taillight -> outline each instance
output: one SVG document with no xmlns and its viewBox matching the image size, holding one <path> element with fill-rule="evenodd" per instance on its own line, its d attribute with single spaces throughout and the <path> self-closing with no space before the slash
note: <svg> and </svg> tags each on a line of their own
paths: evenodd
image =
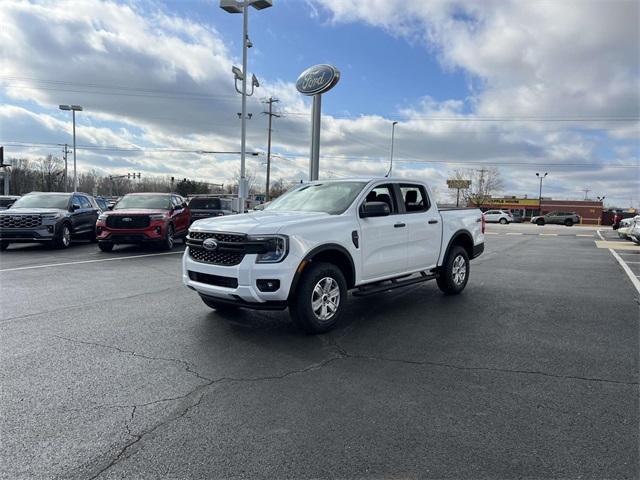
<svg viewBox="0 0 640 480">
<path fill-rule="evenodd" d="M 484 214 L 481 214 L 481 230 L 483 235 L 485 232 L 485 224 L 486 226 L 485 218 Z"/>
</svg>

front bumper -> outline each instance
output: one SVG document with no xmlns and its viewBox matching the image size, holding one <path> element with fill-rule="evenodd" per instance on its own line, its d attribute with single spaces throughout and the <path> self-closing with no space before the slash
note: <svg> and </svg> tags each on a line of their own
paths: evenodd
<svg viewBox="0 0 640 480">
<path fill-rule="evenodd" d="M 96 238 L 101 241 L 111 242 L 115 244 L 128 244 L 155 243 L 163 241 L 166 234 L 166 225 L 161 222 L 154 222 L 148 227 L 136 229 L 116 229 L 107 227 L 103 224 L 96 225 Z"/>
<path fill-rule="evenodd" d="M 14 243 L 48 242 L 55 239 L 57 232 L 56 225 L 43 225 L 35 228 L 23 229 L 14 228 L 6 229 L 0 229 L 0 241 L 6 241 Z"/>
<path fill-rule="evenodd" d="M 280 309 L 285 308 L 292 282 L 296 271 L 302 259 L 291 250 L 282 263 L 262 264 L 256 263 L 257 254 L 246 254 L 238 265 L 230 266 L 217 265 L 195 261 L 189 254 L 188 246 L 183 256 L 183 281 L 184 285 L 204 296 L 243 307 L 259 309 Z M 257 280 L 276 280 L 280 283 L 277 291 L 269 292 L 260 291 L 257 286 Z M 199 277 L 193 272 L 204 274 L 206 280 L 197 281 L 193 279 Z M 212 278 L 216 281 L 207 280 Z"/>
</svg>

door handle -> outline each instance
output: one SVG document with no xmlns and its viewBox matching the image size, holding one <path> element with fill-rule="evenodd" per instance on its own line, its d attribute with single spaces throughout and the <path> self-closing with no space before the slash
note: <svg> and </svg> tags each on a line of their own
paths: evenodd
<svg viewBox="0 0 640 480">
<path fill-rule="evenodd" d="M 394 228 L 401 228 L 406 226 L 405 223 L 396 223 L 395 225 L 394 223 Z"/>
<path fill-rule="evenodd" d="M 428 221 L 428 224 L 437 224 L 438 222 L 438 220 L 436 219 L 432 219 Z"/>
</svg>

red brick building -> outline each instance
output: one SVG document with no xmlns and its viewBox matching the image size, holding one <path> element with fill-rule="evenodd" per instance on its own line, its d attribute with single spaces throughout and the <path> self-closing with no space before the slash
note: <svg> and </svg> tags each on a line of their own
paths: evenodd
<svg viewBox="0 0 640 480">
<path fill-rule="evenodd" d="M 555 200 L 543 197 L 541 202 L 538 198 L 514 197 L 509 197 L 493 198 L 481 207 L 483 211 L 491 209 L 506 209 L 519 212 L 526 219 L 530 219 L 532 216 L 549 213 L 554 211 L 563 212 L 574 212 L 580 216 L 583 224 L 593 224 L 597 225 L 601 222 L 603 210 L 603 205 L 602 201 L 582 200 Z"/>
</svg>

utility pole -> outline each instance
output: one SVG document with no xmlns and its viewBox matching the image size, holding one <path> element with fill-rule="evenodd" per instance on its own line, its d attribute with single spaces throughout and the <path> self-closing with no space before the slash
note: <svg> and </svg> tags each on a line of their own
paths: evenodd
<svg viewBox="0 0 640 480">
<path fill-rule="evenodd" d="M 64 191 L 67 192 L 68 190 L 68 158 L 69 148 L 68 144 L 64 143 L 63 146 L 64 169 Z"/>
<path fill-rule="evenodd" d="M 266 181 L 265 198 L 265 202 L 268 202 L 270 197 L 270 172 L 271 150 L 272 126 L 272 118 L 275 117 L 279 118 L 281 115 L 272 112 L 273 103 L 279 102 L 279 100 L 272 97 L 270 97 L 268 101 L 262 102 L 269 105 L 269 111 L 262 113 L 269 116 L 268 123 L 268 137 L 267 160 Z"/>
<path fill-rule="evenodd" d="M 585 189 L 581 190 L 585 192 L 584 200 L 587 201 L 588 199 L 588 194 L 591 190 L 588 188 L 583 188 Z"/>
</svg>

